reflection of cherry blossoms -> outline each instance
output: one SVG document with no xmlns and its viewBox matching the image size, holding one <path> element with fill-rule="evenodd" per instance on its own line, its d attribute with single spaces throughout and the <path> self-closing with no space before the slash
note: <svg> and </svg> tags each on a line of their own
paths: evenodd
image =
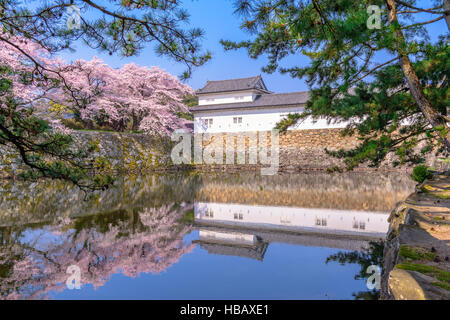
<svg viewBox="0 0 450 320">
<path fill-rule="evenodd" d="M 16 254 L 9 251 L 0 253 L 0 267 L 15 257 L 16 262 L 8 275 L 0 274 L 0 294 L 3 299 L 45 298 L 50 291 L 58 291 L 66 288 L 65 283 L 69 276 L 66 271 L 70 265 L 77 265 L 81 270 L 81 285 L 91 284 L 96 288 L 103 285 L 114 273 L 121 273 L 130 277 L 136 277 L 143 273 L 159 273 L 166 270 L 184 255 L 192 250 L 193 245 L 184 243 L 183 238 L 191 229 L 190 225 L 180 222 L 184 215 L 192 209 L 192 205 L 172 205 L 146 209 L 136 212 L 132 210 L 103 215 L 78 218 L 73 220 L 60 220 L 60 224 L 50 226 L 38 233 L 24 232 L 22 238 L 26 241 L 14 244 Z"/>
</svg>

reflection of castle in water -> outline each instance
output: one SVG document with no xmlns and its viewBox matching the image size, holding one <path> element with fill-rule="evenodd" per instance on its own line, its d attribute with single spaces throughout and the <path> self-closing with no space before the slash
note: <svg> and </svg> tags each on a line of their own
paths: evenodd
<svg viewBox="0 0 450 320">
<path fill-rule="evenodd" d="M 307 246 L 316 246 L 356 250 L 368 247 L 368 242 L 384 238 L 388 228 L 388 213 L 378 212 L 342 210 L 272 206 L 256 206 L 237 204 L 196 202 L 194 207 L 195 223 L 199 228 L 199 240 L 195 241 L 211 253 L 241 256 L 262 260 L 269 243 L 274 242 L 290 243 Z"/>
</svg>

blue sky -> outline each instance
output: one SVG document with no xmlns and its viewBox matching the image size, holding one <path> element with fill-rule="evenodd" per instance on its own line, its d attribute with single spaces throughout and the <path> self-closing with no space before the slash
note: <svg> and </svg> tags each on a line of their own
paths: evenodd
<svg viewBox="0 0 450 320">
<path fill-rule="evenodd" d="M 222 39 L 243 40 L 249 37 L 239 28 L 240 24 L 237 16 L 233 14 L 233 0 L 185 0 L 183 4 L 191 15 L 190 22 L 192 26 L 202 28 L 205 32 L 205 37 L 202 42 L 203 47 L 212 52 L 213 58 L 206 65 L 195 69 L 192 78 L 186 82 L 195 89 L 202 87 L 208 80 L 219 80 L 232 78 L 247 77 L 262 74 L 261 68 L 265 63 L 265 59 L 250 59 L 244 50 L 225 52 L 219 42 Z M 80 44 L 75 47 L 77 52 L 63 55 L 67 60 L 85 59 L 89 60 L 96 55 L 111 66 L 118 67 L 126 63 L 133 62 L 137 64 L 150 66 L 155 65 L 175 75 L 180 75 L 185 69 L 185 65 L 177 63 L 167 57 L 159 57 L 155 54 L 153 45 L 151 44 L 137 56 L 126 58 L 120 57 L 116 55 L 110 56 L 106 53 L 101 53 Z M 302 80 L 292 79 L 287 75 L 276 74 L 263 74 L 264 79 L 270 90 L 277 92 L 286 92 L 307 90 L 307 86 Z M 297 56 L 296 61 L 301 61 Z"/>
<path fill-rule="evenodd" d="M 193 251 L 182 256 L 180 260 L 160 274 L 142 274 L 134 278 L 126 276 L 118 272 L 106 281 L 104 285 L 94 289 L 91 284 L 82 285 L 81 290 L 66 290 L 52 293 L 51 297 L 58 300 L 84 299 L 88 300 L 103 299 L 189 299 L 287 299 L 353 299 L 352 294 L 362 291 L 367 291 L 365 279 L 355 279 L 355 275 L 359 273 L 361 267 L 357 264 L 342 264 L 334 262 L 326 263 L 328 257 L 339 252 L 349 252 L 333 248 L 304 246 L 282 243 L 270 243 L 262 261 L 236 256 L 212 254 L 200 246 L 196 246 Z M 198 239 L 198 231 L 193 231 L 187 238 Z"/>
<path fill-rule="evenodd" d="M 233 0 L 184 0 L 183 5 L 189 12 L 191 16 L 190 21 L 191 26 L 202 28 L 206 32 L 202 47 L 211 51 L 214 57 L 206 65 L 195 69 L 192 78 L 186 82 L 195 89 L 202 87 L 208 80 L 217 80 L 246 77 L 262 74 L 268 88 L 275 92 L 287 92 L 309 90 L 304 80 L 293 79 L 288 75 L 283 75 L 277 72 L 270 74 L 264 74 L 261 70 L 267 60 L 263 56 L 257 60 L 249 58 L 245 50 L 231 51 L 225 52 L 219 42 L 221 39 L 225 39 L 238 41 L 247 39 L 248 35 L 240 30 L 239 17 L 233 14 Z M 119 67 L 124 64 L 131 62 L 141 65 L 151 66 L 155 65 L 175 75 L 179 75 L 185 70 L 185 66 L 177 63 L 167 57 L 158 57 L 154 52 L 154 46 L 151 44 L 137 56 L 123 58 L 116 55 L 110 56 L 80 44 L 75 47 L 77 52 L 62 54 L 68 60 L 84 59 L 89 60 L 97 56 L 113 67 Z M 284 60 L 283 65 L 303 65 L 308 63 L 308 59 L 300 55 L 288 57 Z M 434 40 L 438 34 L 442 34 L 447 28 L 445 22 L 442 20 L 437 23 L 431 24 L 430 33 Z M 430 6 L 430 0 L 417 2 L 425 8 Z M 419 20 L 426 21 L 431 15 L 426 14 Z"/>
</svg>

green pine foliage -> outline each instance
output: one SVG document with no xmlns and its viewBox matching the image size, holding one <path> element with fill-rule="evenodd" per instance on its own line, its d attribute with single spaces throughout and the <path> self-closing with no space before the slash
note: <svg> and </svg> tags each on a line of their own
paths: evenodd
<svg viewBox="0 0 450 320">
<path fill-rule="evenodd" d="M 107 188 L 112 184 L 114 179 L 108 174 L 95 169 L 94 160 L 90 155 L 95 150 L 96 146 L 93 142 L 86 147 L 77 147 L 71 136 L 54 130 L 47 121 L 35 116 L 32 106 L 23 106 L 12 95 L 12 83 L 4 78 L 0 78 L 0 95 L 2 99 L 2 104 L 0 112 L 0 145 L 13 147 L 18 153 L 23 162 L 28 168 L 17 175 L 23 179 L 34 180 L 41 178 L 62 179 L 70 181 L 84 190 L 88 191 Z M 0 72 L 0 76 L 10 71 L 4 67 Z"/>
<path fill-rule="evenodd" d="M 350 121 L 343 135 L 357 135 L 362 143 L 352 150 L 328 153 L 345 159 L 349 170 L 363 162 L 376 167 L 391 152 L 398 156 L 394 165 L 424 162 L 425 155 L 431 151 L 439 153 L 445 158 L 448 153 L 449 137 L 448 123 L 450 53 L 449 36 L 445 26 L 438 41 L 431 42 L 425 26 L 432 23 L 446 24 L 443 13 L 444 0 L 436 1 L 432 8 L 421 8 L 415 1 L 349 0 L 337 0 L 333 1 L 317 0 L 298 1 L 290 0 L 267 0 L 263 1 L 237 0 L 236 4 L 237 12 L 243 17 L 242 28 L 250 34 L 250 40 L 239 42 L 224 40 L 220 41 L 226 50 L 245 48 L 252 59 L 267 55 L 268 63 L 262 70 L 269 73 L 277 71 L 288 74 L 294 78 L 305 79 L 312 91 L 303 116 L 291 115 L 277 124 L 276 128 L 283 130 L 297 123 L 304 116 L 321 117 L 331 121 Z M 367 9 L 371 5 L 377 5 L 381 10 L 380 29 L 371 29 L 366 25 L 370 15 Z M 417 76 L 425 100 L 429 101 L 431 108 L 425 108 L 410 89 L 410 80 Z M 301 56 L 309 60 L 307 64 L 287 66 L 283 59 L 289 56 Z M 429 21 L 423 20 L 424 9 L 434 18 Z M 405 72 L 409 61 L 412 66 L 413 73 Z M 389 16 L 394 11 L 398 19 L 393 21 Z M 395 10 L 386 4 L 396 4 Z"/>
<path fill-rule="evenodd" d="M 25 39 L 38 44 L 46 51 L 53 54 L 66 50 L 73 51 L 72 44 L 79 41 L 92 48 L 109 53 L 128 57 L 138 54 L 149 44 L 154 44 L 157 54 L 183 64 L 187 68 L 180 77 L 185 78 L 190 77 L 193 69 L 206 63 L 211 57 L 209 52 L 202 51 L 201 42 L 203 31 L 197 28 L 191 28 L 189 24 L 189 15 L 177 1 L 167 0 L 137 1 L 106 1 L 100 5 L 95 1 L 83 1 L 79 0 L 63 1 L 57 0 L 41 2 L 31 6 L 27 3 L 14 0 L 0 0 L 0 42 L 4 44 L 14 37 Z M 85 190 L 100 189 L 107 188 L 113 181 L 112 177 L 95 167 L 95 159 L 91 158 L 92 149 L 79 147 L 69 135 L 55 132 L 47 121 L 40 118 L 33 110 L 31 105 L 24 106 L 14 95 L 12 90 L 11 71 L 8 67 L 0 64 L 0 144 L 14 149 L 30 170 L 21 174 L 22 178 L 35 179 L 43 177 L 68 180 Z M 35 69 L 35 73 L 20 75 L 24 85 L 37 85 L 37 80 L 51 82 L 56 86 L 63 86 L 77 96 L 65 82 L 61 74 L 42 71 L 49 71 L 41 64 L 39 59 L 22 52 L 30 58 L 29 62 Z M 80 10 L 80 25 L 70 29 L 66 23 L 69 17 L 68 9 L 74 7 Z M 80 116 L 75 113 L 73 121 L 67 120 L 68 127 L 78 128 L 77 120 Z M 48 78 L 48 74 L 54 75 L 54 79 Z"/>
<path fill-rule="evenodd" d="M 413 180 L 418 182 L 421 183 L 426 179 L 430 179 L 432 177 L 432 173 L 431 173 L 429 168 L 425 165 L 420 165 L 415 167 L 414 167 L 411 177 Z"/>
</svg>

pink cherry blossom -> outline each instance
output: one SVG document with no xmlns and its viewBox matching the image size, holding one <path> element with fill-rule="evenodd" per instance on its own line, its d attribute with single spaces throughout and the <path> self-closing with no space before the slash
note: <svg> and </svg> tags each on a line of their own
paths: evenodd
<svg viewBox="0 0 450 320">
<path fill-rule="evenodd" d="M 39 299 L 48 298 L 50 293 L 66 290 L 66 281 L 69 276 L 66 272 L 69 266 L 76 265 L 81 269 L 81 285 L 91 285 L 95 288 L 103 286 L 110 278 L 114 274 L 120 273 L 133 278 L 147 273 L 158 274 L 163 272 L 179 261 L 182 256 L 191 252 L 195 245 L 184 242 L 185 235 L 192 231 L 192 226 L 179 223 L 185 212 L 193 208 L 193 204 L 183 205 L 179 208 L 173 204 L 162 206 L 158 208 L 149 208 L 141 210 L 136 218 L 138 227 L 133 226 L 133 220 L 122 220 L 117 223 L 109 225 L 106 231 L 99 231 L 94 224 L 77 231 L 73 227 L 74 220 L 68 218 L 57 220 L 50 226 L 45 227 L 39 232 L 31 233 L 25 238 L 16 241 L 0 250 L 0 265 L 14 261 L 13 272 L 4 278 L 0 278 L 0 299 Z"/>
<path fill-rule="evenodd" d="M 14 72 L 6 76 L 13 82 L 13 96 L 24 105 L 32 105 L 35 101 L 45 99 L 66 107 L 80 114 L 82 119 L 88 121 L 95 121 L 99 120 L 119 131 L 127 130 L 128 123 L 132 123 L 132 130 L 139 130 L 154 134 L 167 134 L 176 129 L 185 127 L 186 121 L 177 116 L 177 112 L 187 112 L 187 107 L 181 102 L 187 94 L 194 94 L 193 89 L 183 83 L 176 77 L 156 67 L 139 66 L 133 63 L 127 64 L 120 68 L 112 68 L 96 57 L 89 61 L 78 60 L 70 64 L 65 63 L 60 58 L 52 56 L 37 44 L 25 39 L 17 37 L 8 37 L 10 43 L 0 42 L 0 65 L 7 66 Z M 52 122 L 57 130 L 63 130 L 59 121 Z M 31 76 L 27 82 L 22 81 L 21 76 L 26 73 Z M 39 64 L 37 68 L 35 62 Z"/>
</svg>

